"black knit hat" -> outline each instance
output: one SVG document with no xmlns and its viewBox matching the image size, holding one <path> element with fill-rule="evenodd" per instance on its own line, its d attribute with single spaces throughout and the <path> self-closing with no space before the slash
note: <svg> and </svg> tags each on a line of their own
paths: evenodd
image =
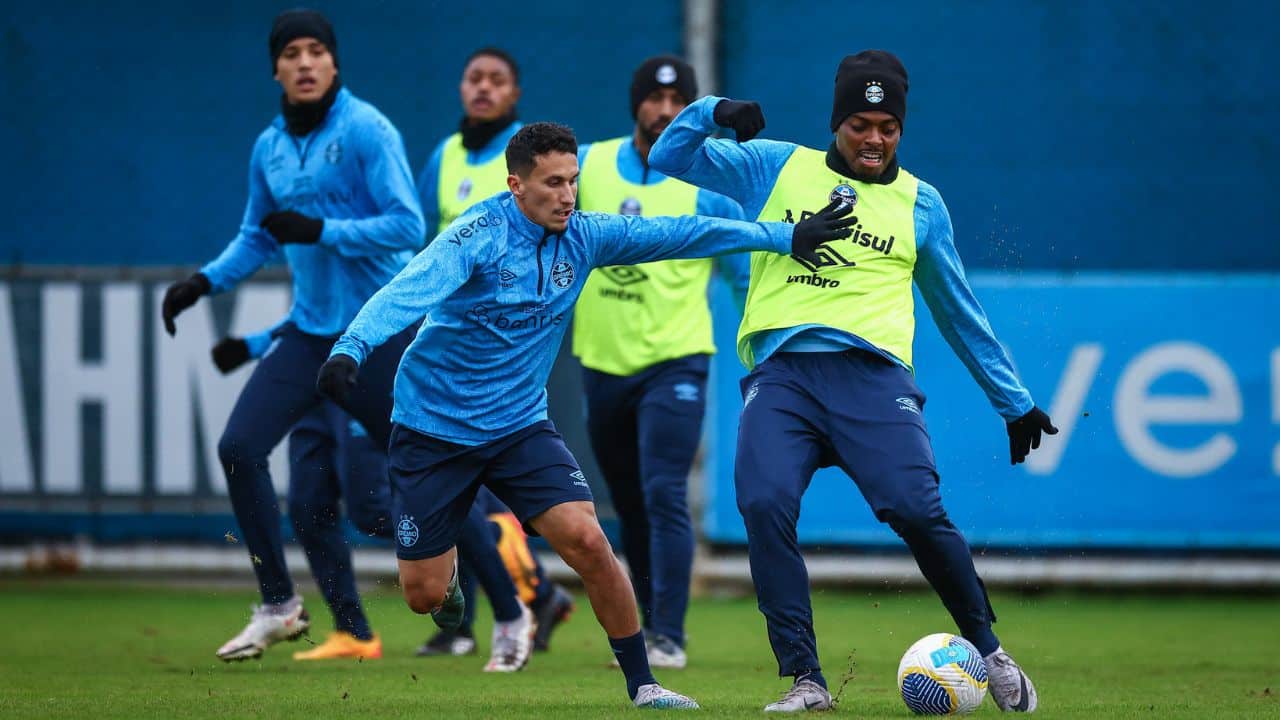
<svg viewBox="0 0 1280 720">
<path fill-rule="evenodd" d="M 696 75 L 693 67 L 679 58 L 671 55 L 660 55 L 645 60 L 634 72 L 630 92 L 632 117 L 636 116 L 638 107 L 651 92 L 663 88 L 673 88 L 680 93 L 687 103 L 692 103 L 698 96 Z"/>
<path fill-rule="evenodd" d="M 269 50 L 272 63 L 272 71 L 274 75 L 276 62 L 287 45 L 296 39 L 309 37 L 317 40 L 324 44 L 333 58 L 335 69 L 338 65 L 337 42 L 332 25 L 324 15 L 314 10 L 300 8 L 282 12 L 274 19 L 269 38 Z"/>
<path fill-rule="evenodd" d="M 836 74 L 831 127 L 834 133 L 851 114 L 868 111 L 880 111 L 889 113 L 905 124 L 908 85 L 907 72 L 901 61 L 892 53 L 881 50 L 866 50 L 846 57 L 841 62 Z"/>
</svg>

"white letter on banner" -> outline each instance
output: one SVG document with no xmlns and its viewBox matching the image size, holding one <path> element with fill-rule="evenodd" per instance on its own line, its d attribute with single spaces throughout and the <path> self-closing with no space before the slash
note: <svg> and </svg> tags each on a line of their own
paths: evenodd
<svg viewBox="0 0 1280 720">
<path fill-rule="evenodd" d="M 177 334 L 172 338 L 164 331 L 159 313 L 155 314 L 156 423 L 157 439 L 155 445 L 156 489 L 159 494 L 183 495 L 195 493 L 196 461 L 203 462 L 215 493 L 225 495 L 226 487 L 217 453 L 217 444 L 233 407 L 254 366 L 253 361 L 224 377 L 213 364 L 209 351 L 217 341 L 209 301 L 204 299 L 177 317 Z M 259 332 L 276 325 L 288 312 L 288 293 L 283 285 L 247 284 L 237 294 L 230 332 L 238 336 Z M 279 493 L 287 486 L 287 462 L 282 443 L 269 458 L 273 483 Z M 195 447 L 195 426 L 197 411 L 204 444 L 198 453 Z M 154 292 L 155 308 L 161 306 L 165 288 L 159 285 Z"/>
<path fill-rule="evenodd" d="M 1074 347 L 1061 380 L 1051 402 L 1049 413 L 1059 429 L 1058 435 L 1044 435 L 1039 449 L 1029 455 L 1026 461 L 1027 472 L 1037 475 L 1049 475 L 1057 470 L 1077 422 L 1081 415 L 1085 400 L 1091 387 L 1104 354 L 1101 344 L 1087 343 Z"/>
<path fill-rule="evenodd" d="M 25 408 L 18 358 L 18 340 L 14 323 L 8 284 L 0 284 L 0 397 L 5 406 L 0 409 L 0 493 L 31 493 L 35 489 Z"/>
<path fill-rule="evenodd" d="M 1154 346 L 1134 359 L 1126 369 L 1117 387 L 1114 400 L 1116 425 L 1121 441 L 1138 462 L 1152 471 L 1171 477 L 1192 477 L 1210 473 L 1225 464 L 1235 453 L 1237 446 L 1232 438 L 1221 432 L 1215 434 L 1207 441 L 1192 449 L 1171 448 L 1160 443 L 1150 432 L 1150 426 L 1157 423 L 1178 424 L 1238 423 L 1243 415 L 1242 400 L 1234 377 L 1230 369 L 1217 355 L 1200 345 L 1188 342 L 1168 342 Z M 1173 372 L 1184 372 L 1195 376 L 1208 386 L 1209 397 L 1153 397 L 1148 394 L 1151 385 L 1161 376 Z"/>
<path fill-rule="evenodd" d="M 79 493 L 85 490 L 81 475 L 82 447 L 81 405 L 86 401 L 102 402 L 103 491 L 115 494 L 136 494 L 142 492 L 141 443 L 141 397 L 140 328 L 141 290 L 136 284 L 115 283 L 102 286 L 102 360 L 82 362 L 81 336 L 83 321 L 80 311 L 83 287 L 70 283 L 49 283 L 42 288 L 43 324 L 43 483 L 46 493 Z"/>
</svg>

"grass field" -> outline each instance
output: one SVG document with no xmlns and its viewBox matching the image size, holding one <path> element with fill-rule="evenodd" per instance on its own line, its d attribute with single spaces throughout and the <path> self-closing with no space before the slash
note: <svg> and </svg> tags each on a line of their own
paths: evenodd
<svg viewBox="0 0 1280 720">
<path fill-rule="evenodd" d="M 607 717 L 628 711 L 621 674 L 606 667 L 610 656 L 604 638 L 581 599 L 578 613 L 555 636 L 551 653 L 538 655 L 524 672 L 504 677 L 480 673 L 487 651 L 488 622 L 481 624 L 481 656 L 456 659 L 417 659 L 411 651 L 433 629 L 429 620 L 412 615 L 389 587 L 374 588 L 365 596 L 370 617 L 384 638 L 384 660 L 299 664 L 290 655 L 307 641 L 273 647 L 263 660 L 225 666 L 212 651 L 247 621 L 250 589 L 190 589 L 97 582 L 0 580 L 0 616 L 6 619 L 6 651 L 0 655 L 0 718 L 320 718 L 361 716 L 374 718 Z M 1041 697 L 1040 718 L 1280 718 L 1280 600 L 1254 597 L 1049 594 L 1033 598 L 1011 595 L 993 597 L 1006 644 L 1036 681 Z M 814 595 L 820 646 L 833 691 L 844 681 L 835 715 L 852 717 L 912 717 L 897 696 L 893 678 L 901 652 L 920 635 L 952 628 L 934 597 L 923 593 L 827 591 Z M 697 600 L 690 611 L 690 669 L 657 674 L 665 683 L 700 700 L 708 717 L 753 717 L 782 690 L 753 599 Z M 320 639 L 328 625 L 326 612 L 312 591 L 313 637 Z M 989 699 L 977 716 L 999 714 Z"/>
</svg>

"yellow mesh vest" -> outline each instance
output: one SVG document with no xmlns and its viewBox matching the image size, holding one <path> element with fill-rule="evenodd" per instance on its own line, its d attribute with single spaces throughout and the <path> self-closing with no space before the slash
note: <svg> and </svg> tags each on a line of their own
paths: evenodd
<svg viewBox="0 0 1280 720">
<path fill-rule="evenodd" d="M 440 162 L 437 192 L 440 219 L 437 232 L 444 229 L 455 219 L 477 202 L 508 189 L 507 180 L 508 174 L 504 154 L 500 153 L 488 162 L 478 165 L 468 164 L 467 151 L 463 146 L 460 132 L 447 138 Z"/>
<path fill-rule="evenodd" d="M 789 256 L 760 252 L 752 254 L 750 286 L 737 340 L 738 356 L 748 369 L 756 365 L 750 338 L 763 331 L 817 323 L 853 334 L 900 359 L 911 368 L 914 327 L 912 279 L 916 256 L 914 216 L 918 180 L 903 169 L 890 185 L 866 183 L 841 176 L 825 165 L 825 153 L 800 146 L 784 166 L 757 220 L 796 222 L 825 207 L 836 193 L 857 195 L 853 213 L 857 220 L 854 236 L 819 247 L 820 263 L 813 268 Z"/>
<path fill-rule="evenodd" d="M 615 375 L 631 375 L 660 362 L 693 354 L 714 352 L 711 318 L 706 295 L 713 261 L 705 258 L 660 261 L 630 266 L 601 267 L 592 271 L 577 303 L 574 316 L 573 352 L 587 368 Z M 583 210 L 650 216 L 676 216 L 696 213 L 697 187 L 671 178 L 649 185 L 632 184 L 621 177 L 617 169 L 617 155 L 626 137 L 592 144 L 582 164 L 578 203 Z"/>
</svg>

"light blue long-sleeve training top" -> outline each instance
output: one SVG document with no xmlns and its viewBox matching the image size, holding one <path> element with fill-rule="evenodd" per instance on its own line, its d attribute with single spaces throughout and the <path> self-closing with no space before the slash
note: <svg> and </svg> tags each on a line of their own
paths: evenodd
<svg viewBox="0 0 1280 720">
<path fill-rule="evenodd" d="M 617 154 L 616 165 L 619 175 L 628 182 L 640 185 L 653 185 L 666 180 L 668 176 L 646 164 L 635 147 L 633 137 L 622 142 Z M 716 257 L 716 270 L 730 287 L 740 312 L 744 304 L 750 278 L 750 254 L 741 253 Z M 735 201 L 721 194 L 699 187 L 696 196 L 695 214 L 700 215 L 739 220 L 745 217 L 741 206 Z M 578 156 L 580 168 L 584 163 L 591 144 L 579 146 Z"/>
<path fill-rule="evenodd" d="M 476 445 L 495 440 L 547 417 L 546 383 L 576 301 L 592 268 L 673 258 L 706 257 L 753 250 L 789 253 L 794 225 L 779 223 L 752 223 L 694 216 L 659 219 L 574 211 L 564 233 L 550 234 L 527 218 L 508 191 L 478 203 L 452 223 L 391 282 L 371 298 L 333 348 L 331 355 L 345 354 L 362 363 L 371 350 L 426 315 L 417 336 L 403 356 L 395 382 L 393 420 L 423 434 L 459 444 Z"/>
<path fill-rule="evenodd" d="M 440 167 L 444 150 L 452 135 L 439 142 L 431 153 L 425 166 L 418 178 L 417 187 L 425 221 L 425 238 L 434 238 L 440 229 L 439 193 Z M 524 124 L 515 120 L 511 125 L 500 132 L 480 149 L 467 151 L 467 162 L 471 165 L 481 165 L 489 162 L 504 154 L 509 141 Z M 478 196 L 477 200 L 484 199 Z"/>
<path fill-rule="evenodd" d="M 986 394 L 994 409 L 1006 420 L 1019 418 L 1034 407 L 1031 395 L 1017 377 L 1007 354 L 995 337 L 986 316 L 968 284 L 955 246 L 950 216 L 937 189 L 920 180 L 914 214 L 917 254 L 913 277 L 941 333 Z M 757 217 L 767 202 L 782 169 L 796 148 L 796 144 L 762 139 L 744 143 L 710 137 L 720 130 L 713 118 L 715 106 L 725 98 L 708 96 L 686 107 L 661 135 L 649 155 L 650 166 L 667 174 L 726 195 L 739 202 L 748 217 Z M 823 325 L 804 325 L 759 333 L 752 341 L 752 350 L 759 364 L 776 351 L 832 351 L 855 347 L 876 352 L 906 366 L 902 361 L 855 335 Z"/>
<path fill-rule="evenodd" d="M 423 221 L 400 133 L 377 109 L 342 88 L 322 125 L 300 139 L 289 134 L 280 115 L 257 137 L 250 160 L 248 200 L 239 233 L 219 256 L 201 269 L 216 292 L 228 290 L 258 270 L 282 248 L 259 224 L 272 211 L 292 210 L 324 221 L 324 228 L 316 245 L 289 244 L 282 247 L 292 273 L 293 304 L 288 318 L 304 333 L 322 336 L 338 336 L 365 301 L 404 266 L 423 242 Z"/>
</svg>

